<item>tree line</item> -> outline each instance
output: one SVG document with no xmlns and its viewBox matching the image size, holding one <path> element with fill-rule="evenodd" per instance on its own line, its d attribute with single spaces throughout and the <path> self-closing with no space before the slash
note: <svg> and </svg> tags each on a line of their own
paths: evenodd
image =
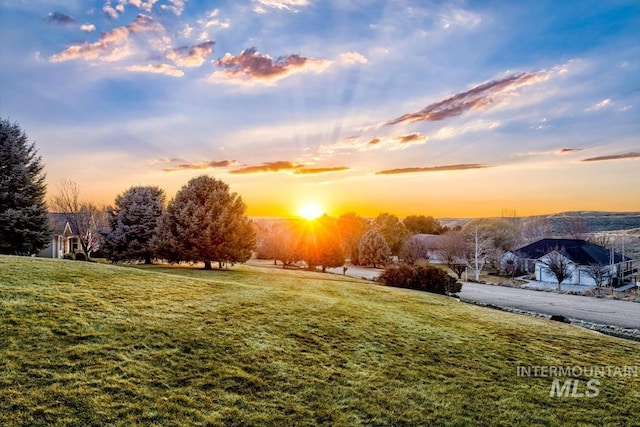
<svg viewBox="0 0 640 427">
<path fill-rule="evenodd" d="M 80 241 L 81 251 L 88 259 L 97 249 L 112 262 L 135 261 L 150 263 L 155 258 L 176 262 L 202 262 L 208 270 L 217 262 L 219 267 L 248 260 L 255 250 L 258 258 L 275 260 L 285 268 L 303 261 L 309 269 L 339 267 L 348 261 L 354 265 L 383 267 L 393 260 L 402 260 L 410 266 L 437 256 L 460 280 L 464 272 L 471 271 L 476 281 L 484 268 L 516 275 L 517 264 L 500 265 L 502 254 L 522 244 L 550 236 L 550 225 L 543 219 L 535 219 L 524 222 L 515 217 L 477 219 L 451 229 L 430 216 L 413 214 L 401 220 L 391 213 L 383 213 L 372 219 L 363 218 L 352 211 L 335 218 L 326 215 L 311 222 L 301 219 L 280 221 L 269 224 L 256 224 L 246 216 L 246 207 L 239 195 L 230 191 L 228 184 L 205 175 L 192 179 L 167 204 L 164 190 L 154 186 L 134 186 L 116 197 L 113 206 L 100 209 L 93 203 L 81 199 L 77 184 L 70 180 L 62 180 L 56 193 L 51 198 L 51 210 L 63 213 Z M 51 232 L 45 200 L 46 190 L 44 168 L 35 146 L 17 124 L 0 118 L 0 253 L 25 255 L 37 253 L 50 242 Z M 568 228 L 578 233 L 584 232 L 583 225 L 570 223 Z M 436 245 L 424 235 L 441 235 Z"/>
<path fill-rule="evenodd" d="M 214 261 L 221 267 L 247 261 L 251 257 L 255 244 L 255 231 L 253 223 L 245 214 L 246 207 L 240 196 L 232 192 L 226 183 L 205 174 L 192 179 L 177 192 L 176 196 L 165 205 L 166 199 L 165 192 L 157 186 L 134 186 L 117 196 L 113 205 L 105 209 L 105 224 L 101 227 L 94 225 L 96 240 L 95 246 L 105 258 L 113 262 L 143 262 L 149 264 L 156 258 L 173 263 L 185 262 L 204 263 L 204 268 L 210 270 Z M 82 247 L 95 247 L 87 242 Z"/>
<path fill-rule="evenodd" d="M 252 221 L 245 215 L 246 207 L 239 195 L 230 191 L 228 184 L 214 178 L 204 175 L 191 179 L 165 207 L 165 192 L 156 186 L 135 186 L 116 197 L 114 206 L 100 209 L 93 203 L 81 199 L 79 188 L 73 180 L 61 180 L 57 193 L 51 197 L 51 209 L 61 213 L 80 242 L 80 253 L 85 260 L 98 250 L 112 262 L 129 261 L 151 262 L 152 258 L 160 258 L 173 262 L 203 262 L 208 270 L 215 261 L 221 266 L 249 260 L 255 245 L 255 231 Z M 35 145 L 17 123 L 0 118 L 0 254 L 34 255 L 51 243 L 52 232 L 47 205 L 45 201 L 46 191 L 44 167 Z"/>
</svg>

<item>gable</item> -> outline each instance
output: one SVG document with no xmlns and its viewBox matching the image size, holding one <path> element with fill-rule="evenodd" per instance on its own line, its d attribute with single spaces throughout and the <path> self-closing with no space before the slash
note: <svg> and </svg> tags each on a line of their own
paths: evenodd
<svg viewBox="0 0 640 427">
<path fill-rule="evenodd" d="M 79 234 L 73 229 L 69 220 L 68 219 L 67 214 L 63 213 L 48 213 L 49 223 L 52 230 L 53 235 L 56 236 L 62 235 L 64 236 L 75 235 Z"/>
</svg>

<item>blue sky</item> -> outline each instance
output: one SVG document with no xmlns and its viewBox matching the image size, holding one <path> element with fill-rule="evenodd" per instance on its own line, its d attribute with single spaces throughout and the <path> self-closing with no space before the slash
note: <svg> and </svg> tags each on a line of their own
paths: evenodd
<svg viewBox="0 0 640 427">
<path fill-rule="evenodd" d="M 286 215 L 305 203 L 315 202 L 334 215 L 351 209 L 366 216 L 386 211 L 400 215 L 469 216 L 497 215 L 506 208 L 525 215 L 570 210 L 640 210 L 640 3 L 636 1 L 515 1 L 240 0 L 236 1 L 152 0 L 0 0 L 0 116 L 19 122 L 43 154 L 51 193 L 63 176 L 77 181 L 86 197 L 105 204 L 134 183 L 162 186 L 170 197 L 192 177 L 206 172 L 229 183 L 244 199 L 253 215 Z"/>
</svg>

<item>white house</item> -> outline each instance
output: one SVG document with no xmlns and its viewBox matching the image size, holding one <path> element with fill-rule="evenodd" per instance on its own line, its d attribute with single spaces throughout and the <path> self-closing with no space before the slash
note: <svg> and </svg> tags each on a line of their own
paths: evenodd
<svg viewBox="0 0 640 427">
<path fill-rule="evenodd" d="M 561 283 L 596 287 L 599 281 L 602 286 L 609 286 L 616 285 L 628 280 L 637 273 L 637 269 L 633 269 L 632 259 L 601 246 L 579 239 L 544 239 L 507 253 L 502 259 L 503 263 L 516 262 L 520 268 L 528 273 L 534 273 L 536 281 L 557 283 L 556 277 L 550 269 L 550 264 L 562 260 L 566 265 L 567 278 Z"/>
<path fill-rule="evenodd" d="M 78 252 L 81 248 L 78 234 L 72 227 L 65 214 L 61 213 L 49 213 L 49 220 L 52 231 L 52 236 L 51 241 L 48 246 L 38 253 L 37 257 L 56 258 L 62 258 L 66 254 Z"/>
</svg>

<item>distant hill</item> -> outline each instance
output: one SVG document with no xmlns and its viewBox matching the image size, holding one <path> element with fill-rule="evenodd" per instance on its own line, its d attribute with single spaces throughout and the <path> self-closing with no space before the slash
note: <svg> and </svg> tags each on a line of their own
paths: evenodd
<svg viewBox="0 0 640 427">
<path fill-rule="evenodd" d="M 579 212 L 568 212 L 544 216 L 550 220 L 553 232 L 560 234 L 567 232 L 567 225 L 575 220 L 579 220 L 583 221 L 587 232 L 592 233 L 607 231 L 635 229 L 640 227 L 640 212 L 604 212 L 583 211 Z"/>
<path fill-rule="evenodd" d="M 610 212 L 588 211 L 579 211 L 575 212 L 566 212 L 554 214 L 519 217 L 519 221 L 542 220 L 548 220 L 553 234 L 560 235 L 567 234 L 572 226 L 581 222 L 584 227 L 584 233 L 593 233 L 635 229 L 640 227 L 640 212 Z M 445 226 L 454 227 L 457 225 L 463 226 L 472 219 L 468 218 L 442 218 L 438 220 Z"/>
</svg>

